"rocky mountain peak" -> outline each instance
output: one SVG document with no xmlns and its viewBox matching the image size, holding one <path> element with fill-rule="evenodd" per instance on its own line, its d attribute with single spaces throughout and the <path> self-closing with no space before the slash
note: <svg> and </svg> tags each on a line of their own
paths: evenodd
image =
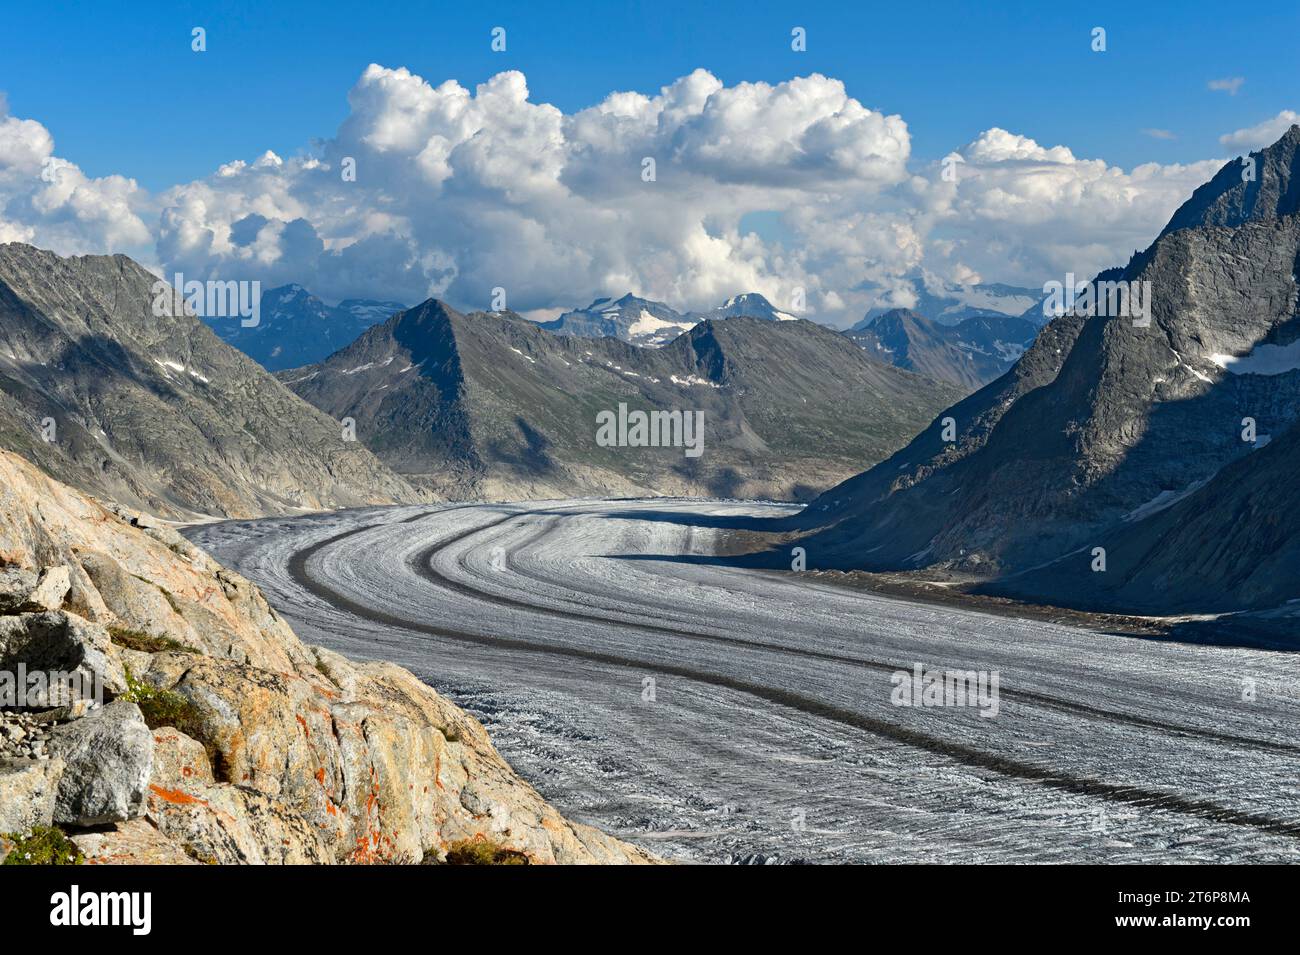
<svg viewBox="0 0 1300 955">
<path fill-rule="evenodd" d="M 1293 125 L 1280 139 L 1264 149 L 1228 162 L 1209 182 L 1196 189 L 1191 198 L 1178 209 L 1165 229 L 1164 233 L 1200 226 L 1217 226 L 1236 227 L 1250 221 L 1273 219 L 1296 214 L 1300 209 L 1300 125 Z"/>
<path fill-rule="evenodd" d="M 1274 145 L 1254 155 L 1256 179 L 1243 181 L 1241 163 L 1230 163 L 1189 199 L 1145 252 L 1097 279 L 1143 289 L 1148 316 L 1069 310 L 1050 322 L 1010 372 L 942 413 L 954 426 L 948 439 L 933 425 L 891 459 L 821 496 L 807 512 L 823 529 L 811 540 L 844 565 L 882 569 L 942 568 L 999 580 L 1061 562 L 1060 581 L 1091 574 L 1086 561 L 1093 547 L 1111 542 L 1112 567 L 1130 567 L 1140 545 L 1146 555 L 1159 538 L 1147 522 L 1174 502 L 1194 499 L 1198 507 L 1236 507 L 1224 492 L 1272 462 L 1290 460 L 1249 435 L 1288 435 L 1300 419 L 1300 332 L 1295 264 L 1300 258 L 1299 128 L 1294 127 Z M 1214 592 L 1231 603 L 1227 577 L 1197 583 L 1205 600 Z M 1271 526 L 1256 500 L 1256 540 L 1273 540 Z M 1215 533 L 1199 537 L 1205 567 L 1215 566 Z M 1203 527 L 1226 528 L 1236 512 L 1226 510 Z M 1173 597 L 1153 594 L 1148 606 Z M 1215 487 L 1214 501 L 1198 490 Z"/>
<path fill-rule="evenodd" d="M 867 328 L 880 330 L 890 327 L 895 327 L 910 323 L 930 327 L 934 324 L 918 313 L 908 308 L 895 308 L 865 320 Z"/>
<path fill-rule="evenodd" d="M 743 316 L 755 317 L 767 320 L 778 320 L 787 321 L 794 320 L 798 317 L 775 307 L 765 296 L 756 292 L 748 292 L 731 297 L 726 302 L 707 313 L 708 318 L 725 318 Z"/>
<path fill-rule="evenodd" d="M 461 313 L 433 299 L 393 318 L 318 365 L 283 373 L 282 380 L 302 397 L 333 416 L 358 421 L 358 437 L 398 472 L 448 497 L 550 497 L 575 494 L 711 493 L 732 495 L 750 488 L 756 496 L 792 496 L 863 459 L 894 446 L 954 393 L 943 385 L 873 362 L 838 332 L 806 322 L 779 322 L 746 317 L 702 321 L 661 348 L 645 348 L 614 338 L 554 334 L 509 314 Z M 596 441 L 595 413 L 622 405 L 649 410 L 697 410 L 705 414 L 708 448 L 701 457 L 686 459 L 678 448 L 646 450 L 604 446 Z"/>
</svg>

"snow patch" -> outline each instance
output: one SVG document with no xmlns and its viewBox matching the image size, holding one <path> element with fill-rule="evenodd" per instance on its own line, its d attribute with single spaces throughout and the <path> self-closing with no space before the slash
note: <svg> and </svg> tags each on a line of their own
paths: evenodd
<svg viewBox="0 0 1300 955">
<path fill-rule="evenodd" d="M 999 340 L 993 343 L 995 349 L 1001 359 L 1008 362 L 1016 362 L 1022 357 L 1026 349 L 1023 345 L 1015 343 L 1010 343 Z"/>
<path fill-rule="evenodd" d="M 349 369 L 345 369 L 340 373 L 349 375 L 358 373 L 362 371 L 377 367 L 384 367 L 392 363 L 394 358 L 391 356 L 381 362 L 369 362 L 359 366 Z"/>
<path fill-rule="evenodd" d="M 1180 491 L 1170 490 L 1162 490 L 1153 498 L 1122 517 L 1122 521 L 1129 522 L 1138 521 L 1166 509 L 1194 492 L 1205 485 L 1210 479 L 1206 478 L 1192 483 Z"/>
<path fill-rule="evenodd" d="M 1254 374 L 1268 376 L 1283 374 L 1300 368 L 1300 338 L 1287 345 L 1278 345 L 1268 344 L 1255 346 L 1250 352 L 1242 357 L 1216 353 L 1209 356 L 1212 362 L 1232 374 Z"/>
<path fill-rule="evenodd" d="M 210 383 L 209 379 L 193 369 L 188 368 L 184 364 L 170 360 L 164 360 L 154 359 L 155 363 L 171 371 L 189 375 L 194 378 L 205 383 Z M 170 378 L 170 374 L 166 377 Z"/>
<path fill-rule="evenodd" d="M 635 337 L 649 336 L 667 329 L 671 329 L 675 331 L 682 331 L 692 327 L 694 323 L 687 324 L 660 319 L 653 315 L 649 311 L 642 309 L 635 323 L 628 328 L 628 335 Z"/>
<path fill-rule="evenodd" d="M 720 385 L 694 375 L 690 375 L 683 378 L 673 375 L 669 379 L 675 384 L 681 386 L 706 386 L 721 389 Z"/>
</svg>

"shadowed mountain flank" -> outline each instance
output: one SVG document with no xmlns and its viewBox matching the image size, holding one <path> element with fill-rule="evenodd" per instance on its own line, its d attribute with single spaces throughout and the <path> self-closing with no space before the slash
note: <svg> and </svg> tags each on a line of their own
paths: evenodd
<svg viewBox="0 0 1300 955">
<path fill-rule="evenodd" d="M 938 421 L 891 458 L 821 495 L 792 525 L 806 529 L 810 564 L 871 569 L 937 568 L 989 578 L 989 589 L 1090 606 L 1180 610 L 1254 608 L 1300 596 L 1300 574 L 1284 572 L 1291 551 L 1278 533 L 1292 504 L 1294 481 L 1283 480 L 1295 440 L 1293 426 L 1300 417 L 1300 315 L 1296 314 L 1300 243 L 1296 177 L 1300 127 L 1293 127 L 1278 143 L 1253 156 L 1257 179 L 1243 182 L 1241 161 L 1231 162 L 1182 207 L 1149 249 L 1097 280 L 1150 283 L 1151 321 L 1146 327 L 1128 317 L 1068 313 L 1051 322 L 1011 372 L 941 414 L 954 420 L 946 441 Z M 1093 547 L 1105 547 L 1109 569 L 1095 574 L 1089 569 Z M 1244 550 L 1224 550 L 1224 541 L 1239 539 Z"/>
</svg>

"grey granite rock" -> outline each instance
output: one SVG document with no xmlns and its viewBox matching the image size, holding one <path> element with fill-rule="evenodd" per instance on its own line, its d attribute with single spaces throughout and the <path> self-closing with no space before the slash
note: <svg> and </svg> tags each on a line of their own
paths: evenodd
<svg viewBox="0 0 1300 955">
<path fill-rule="evenodd" d="M 128 820 L 141 815 L 153 766 L 154 748 L 153 736 L 135 702 L 116 701 L 69 723 L 59 725 L 51 732 L 51 751 L 65 763 L 54 808 L 54 821 L 64 825 L 89 826 Z"/>
<path fill-rule="evenodd" d="M 35 826 L 51 825 L 54 815 L 56 797 L 63 768 L 62 762 L 57 759 L 22 759 L 0 758 L 0 834 L 25 832 Z"/>
<path fill-rule="evenodd" d="M 27 699 L 26 706 L 63 706 L 76 699 L 121 693 L 126 687 L 122 666 L 112 649 L 106 628 L 60 610 L 0 617 L 0 669 L 15 673 L 20 665 L 30 674 L 39 672 L 45 676 L 44 689 L 37 689 L 37 697 Z M 54 679 L 55 675 L 62 675 L 63 681 Z"/>
</svg>

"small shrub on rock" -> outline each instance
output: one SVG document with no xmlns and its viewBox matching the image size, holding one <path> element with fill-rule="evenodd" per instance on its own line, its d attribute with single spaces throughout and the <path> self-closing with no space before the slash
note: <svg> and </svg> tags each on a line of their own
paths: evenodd
<svg viewBox="0 0 1300 955">
<path fill-rule="evenodd" d="M 112 626 L 108 630 L 112 643 L 130 650 L 150 653 L 169 652 L 199 653 L 194 648 L 168 637 L 151 635 L 138 630 Z"/>
<path fill-rule="evenodd" d="M 530 865 L 529 857 L 521 851 L 505 848 L 492 841 L 467 839 L 453 842 L 447 851 L 445 864 L 452 865 Z"/>
</svg>

